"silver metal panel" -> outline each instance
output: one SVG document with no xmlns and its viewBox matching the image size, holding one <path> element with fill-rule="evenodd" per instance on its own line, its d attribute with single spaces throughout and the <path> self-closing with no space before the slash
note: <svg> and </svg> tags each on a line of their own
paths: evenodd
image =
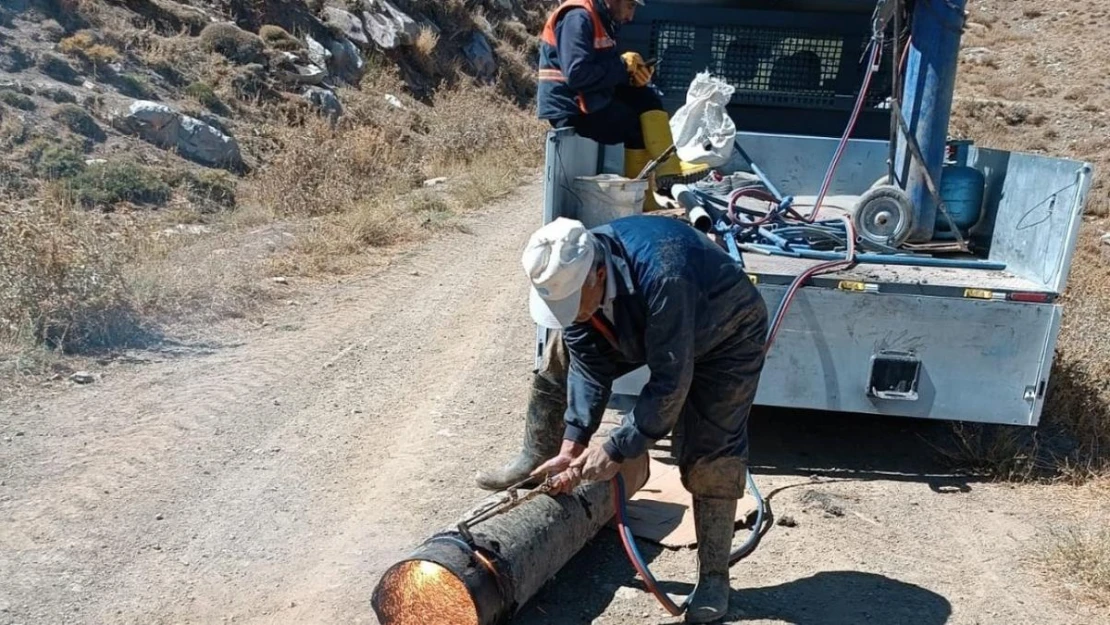
<svg viewBox="0 0 1110 625">
<path fill-rule="evenodd" d="M 1036 425 L 1044 398 L 1035 396 L 1047 379 L 1060 316 L 1058 305 L 1025 305 L 915 296 L 859 294 L 820 289 L 805 289 L 796 297 L 774 346 L 769 353 L 756 400 L 759 405 L 1015 425 Z M 867 396 L 872 356 L 883 351 L 911 352 L 922 362 L 917 401 L 881 400 Z M 637 396 L 650 373 L 642 369 L 616 382 L 614 392 Z M 770 309 L 776 310 L 786 289 L 779 287 L 760 287 Z M 1026 399 L 1031 388 L 1035 398 Z"/>
<path fill-rule="evenodd" d="M 840 139 L 786 135 L 738 133 L 738 138 L 745 151 L 757 161 L 759 166 L 783 193 L 796 196 L 815 195 L 819 192 L 821 184 L 838 145 Z M 828 192 L 833 195 L 861 195 L 880 177 L 886 174 L 889 151 L 889 141 L 850 140 Z"/>
<path fill-rule="evenodd" d="M 868 295 L 824 290 L 803 290 L 795 300 L 769 357 L 757 402 L 770 405 L 956 420 L 1028 425 L 1032 423 L 1034 403 L 1024 398 L 1028 386 L 1036 388 L 1041 380 L 1042 354 L 1054 321 L 1054 307 L 913 296 Z M 872 355 L 885 350 L 913 353 L 923 362 L 918 402 L 882 401 L 866 396 Z M 768 287 L 762 290 L 772 310 L 777 309 L 785 289 Z"/>
<path fill-rule="evenodd" d="M 1031 425 L 1039 424 L 1045 403 L 1046 391 L 1055 356 L 1055 351 L 1062 324 L 1062 306 L 1054 306 L 1054 317 L 1043 348 L 1040 375 L 1041 383 L 1037 390 L 1037 397 L 1031 417 Z"/>
<path fill-rule="evenodd" d="M 978 238 L 990 238 L 990 259 L 1006 263 L 1009 271 L 1028 279 L 1055 293 L 1061 293 L 1065 286 L 1076 244 L 1082 213 L 1091 183 L 1092 171 L 1089 164 L 1063 159 L 974 147 L 969 154 L 969 164 L 983 172 L 987 177 L 986 218 L 972 233 Z"/>
<path fill-rule="evenodd" d="M 573 191 L 571 185 L 577 176 L 591 176 L 598 173 L 599 155 L 598 144 L 594 141 L 577 136 L 571 128 L 548 131 L 546 147 L 544 197 L 544 224 L 559 216 L 573 217 L 568 211 L 578 204 L 572 200 Z"/>
</svg>

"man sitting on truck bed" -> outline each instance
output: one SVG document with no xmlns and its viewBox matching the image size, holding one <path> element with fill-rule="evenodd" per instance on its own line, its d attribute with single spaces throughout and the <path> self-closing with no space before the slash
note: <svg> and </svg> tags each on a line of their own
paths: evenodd
<svg viewBox="0 0 1110 625">
<path fill-rule="evenodd" d="M 662 155 L 673 143 L 668 116 L 660 99 L 650 87 L 653 70 L 636 51 L 618 54 L 616 37 L 622 24 L 632 21 L 637 6 L 645 4 L 643 0 L 567 0 L 550 15 L 543 32 L 539 55 L 538 116 L 556 128 L 573 127 L 578 134 L 603 144 L 624 144 L 624 176 L 634 179 L 650 161 Z M 705 171 L 706 166 L 686 164 L 672 154 L 654 172 L 660 183 L 672 182 L 679 178 Z M 652 193 L 645 196 L 645 210 L 657 209 Z"/>
</svg>

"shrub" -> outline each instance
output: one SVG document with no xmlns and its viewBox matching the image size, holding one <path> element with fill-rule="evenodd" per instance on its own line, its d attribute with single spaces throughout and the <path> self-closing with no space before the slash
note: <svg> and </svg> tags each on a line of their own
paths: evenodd
<svg viewBox="0 0 1110 625">
<path fill-rule="evenodd" d="M 255 63 L 265 60 L 265 47 L 262 40 L 258 36 L 245 31 L 230 23 L 218 23 L 206 26 L 200 35 L 201 43 L 204 49 L 210 52 L 218 53 L 232 61 L 241 64 Z"/>
<path fill-rule="evenodd" d="M 259 36 L 266 45 L 274 49 L 293 52 L 304 49 L 304 44 L 284 29 L 279 26 L 273 25 L 263 25 L 259 31 Z"/>
<path fill-rule="evenodd" d="M 31 159 L 35 172 L 38 176 L 51 179 L 68 178 L 80 174 L 86 167 L 84 154 L 78 149 L 72 146 L 66 146 L 55 144 L 40 144 L 32 150 Z"/>
<path fill-rule="evenodd" d="M 78 100 L 75 94 L 64 88 L 48 88 L 39 92 L 59 104 L 68 103 L 76 104 Z"/>
<path fill-rule="evenodd" d="M 138 204 L 163 205 L 170 199 L 172 192 L 170 188 L 154 170 L 132 162 L 111 162 L 91 165 L 79 174 L 67 181 L 66 189 L 78 203 L 87 207 L 110 207 L 121 202 L 130 202 Z"/>
<path fill-rule="evenodd" d="M 185 92 L 188 96 L 194 99 L 202 105 L 210 109 L 216 109 L 222 107 L 222 103 L 212 87 L 212 86 L 205 82 L 200 81 L 192 83 L 186 87 Z"/>
<path fill-rule="evenodd" d="M 34 100 L 24 94 L 13 91 L 4 90 L 0 92 L 0 102 L 21 110 L 30 111 L 38 108 Z"/>
<path fill-rule="evenodd" d="M 129 73 L 120 75 L 117 79 L 116 83 L 120 91 L 127 96 L 139 99 L 150 99 L 154 93 L 154 89 L 145 78 L 136 74 Z"/>
<path fill-rule="evenodd" d="M 60 41 L 58 45 L 58 49 L 65 54 L 75 56 L 81 54 L 90 47 L 97 44 L 97 39 L 95 35 L 92 31 L 81 31 L 73 35 L 65 38 Z"/>
<path fill-rule="evenodd" d="M 77 85 L 80 81 L 80 74 L 64 59 L 54 54 L 46 53 L 40 58 L 39 65 L 40 69 L 47 75 L 59 81 Z"/>
<path fill-rule="evenodd" d="M 238 181 L 233 177 L 222 172 L 210 171 L 205 171 L 198 174 L 189 176 L 185 182 L 185 186 L 189 200 L 202 212 L 214 212 L 220 210 L 233 210 L 237 204 L 236 190 Z"/>
<path fill-rule="evenodd" d="M 82 31 L 72 36 L 62 39 L 58 45 L 61 52 L 97 66 L 102 66 L 120 61 L 121 57 L 120 53 L 110 46 L 100 43 L 96 35 L 90 31 Z"/>
<path fill-rule="evenodd" d="M 77 104 L 62 104 L 52 113 L 51 117 L 65 125 L 72 131 L 96 141 L 103 141 L 107 136 L 90 114 Z"/>
</svg>

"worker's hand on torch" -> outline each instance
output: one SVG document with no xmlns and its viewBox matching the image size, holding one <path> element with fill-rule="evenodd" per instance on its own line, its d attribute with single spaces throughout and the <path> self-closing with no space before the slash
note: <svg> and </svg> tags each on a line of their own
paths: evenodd
<svg viewBox="0 0 1110 625">
<path fill-rule="evenodd" d="M 569 440 L 564 440 L 558 455 L 543 464 L 531 473 L 532 477 L 552 476 L 553 486 L 550 495 L 567 494 L 573 491 L 581 481 L 580 471 L 571 469 L 571 465 L 586 451 L 586 446 Z"/>
<path fill-rule="evenodd" d="M 643 87 L 650 83 L 653 75 L 653 68 L 648 66 L 640 54 L 636 52 L 626 52 L 620 56 L 626 67 L 631 84 L 636 87 Z"/>
<path fill-rule="evenodd" d="M 612 460 L 609 455 L 601 445 L 596 445 L 580 456 L 570 465 L 570 471 L 578 471 L 582 480 L 594 482 L 602 482 L 611 480 L 620 472 L 621 464 Z"/>
</svg>

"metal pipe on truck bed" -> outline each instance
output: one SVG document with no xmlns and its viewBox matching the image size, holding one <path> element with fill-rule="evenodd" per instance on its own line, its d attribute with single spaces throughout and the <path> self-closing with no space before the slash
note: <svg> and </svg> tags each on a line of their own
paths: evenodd
<svg viewBox="0 0 1110 625">
<path fill-rule="evenodd" d="M 609 482 L 583 484 L 570 495 L 554 497 L 541 495 L 463 531 L 456 527 L 428 539 L 406 558 L 386 571 L 373 592 L 372 605 L 381 625 L 496 625 L 504 623 L 536 594 L 615 514 L 615 506 Z M 645 484 L 649 473 L 647 456 L 625 462 L 622 473 L 630 497 Z"/>
</svg>

